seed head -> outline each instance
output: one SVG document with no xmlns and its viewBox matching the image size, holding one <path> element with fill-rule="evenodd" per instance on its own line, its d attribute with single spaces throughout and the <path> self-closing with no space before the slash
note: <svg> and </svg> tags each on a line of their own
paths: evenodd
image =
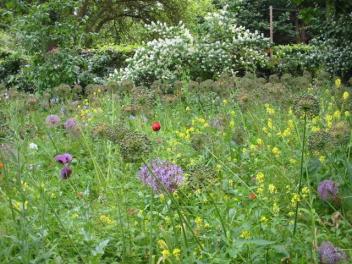
<svg viewBox="0 0 352 264">
<path fill-rule="evenodd" d="M 305 115 L 309 118 L 312 118 L 319 115 L 320 109 L 319 102 L 316 97 L 309 95 L 303 95 L 295 100 L 293 110 L 296 115 L 296 116 L 301 117 Z"/>
</svg>

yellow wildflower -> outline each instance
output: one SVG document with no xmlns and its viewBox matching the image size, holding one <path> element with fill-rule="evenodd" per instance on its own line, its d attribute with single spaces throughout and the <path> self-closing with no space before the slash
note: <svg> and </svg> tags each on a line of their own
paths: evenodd
<svg viewBox="0 0 352 264">
<path fill-rule="evenodd" d="M 179 258 L 181 254 L 181 250 L 179 248 L 175 248 L 172 253 L 176 258 Z"/>
<path fill-rule="evenodd" d="M 347 101 L 350 95 L 349 94 L 346 90 L 343 94 L 343 100 L 346 101 Z"/>
<path fill-rule="evenodd" d="M 292 206 L 296 206 L 297 203 L 301 201 L 300 195 L 297 193 L 293 193 L 291 200 L 291 202 Z"/>
<path fill-rule="evenodd" d="M 170 251 L 168 249 L 164 249 L 162 252 L 162 255 L 164 259 L 168 258 L 170 255 Z"/>
<path fill-rule="evenodd" d="M 269 118 L 267 122 L 267 124 L 268 128 L 272 129 L 273 128 L 273 124 L 272 119 Z"/>
<path fill-rule="evenodd" d="M 263 145 L 264 143 L 264 141 L 260 138 L 259 137 L 256 141 L 257 144 L 259 145 Z"/>
<path fill-rule="evenodd" d="M 278 214 L 280 210 L 280 209 L 277 203 L 275 201 L 272 208 L 272 210 L 274 214 Z"/>
<path fill-rule="evenodd" d="M 264 191 L 265 190 L 261 187 L 258 187 L 257 190 L 256 194 L 257 193 L 259 195 L 261 195 Z"/>
<path fill-rule="evenodd" d="M 244 239 L 250 239 L 251 235 L 250 231 L 246 230 L 245 230 L 241 232 L 240 237 Z"/>
<path fill-rule="evenodd" d="M 274 147 L 272 150 L 272 152 L 275 156 L 279 156 L 281 153 L 282 152 L 278 149 L 280 148 Z"/>
<path fill-rule="evenodd" d="M 319 127 L 313 126 L 311 130 L 313 131 L 311 132 L 319 132 L 321 129 Z"/>
<path fill-rule="evenodd" d="M 342 79 L 338 78 L 335 80 L 335 84 L 336 88 L 340 88 L 341 86 L 341 80 Z"/>
<path fill-rule="evenodd" d="M 288 120 L 288 127 L 291 129 L 293 129 L 295 125 L 293 120 L 289 119 L 291 120 Z"/>
<path fill-rule="evenodd" d="M 270 193 L 272 194 L 277 192 L 277 190 L 275 186 L 276 185 L 270 184 L 269 184 L 268 188 Z"/>
<path fill-rule="evenodd" d="M 268 218 L 264 216 L 263 215 L 260 219 L 260 222 L 264 224 L 266 224 L 268 222 Z"/>
<path fill-rule="evenodd" d="M 341 116 L 341 112 L 338 110 L 334 112 L 333 117 L 338 120 L 338 118 L 339 120 Z"/>
<path fill-rule="evenodd" d="M 159 248 L 165 250 L 163 249 L 168 249 L 168 247 L 165 241 L 161 239 L 157 241 L 157 243 L 159 247 Z"/>
<path fill-rule="evenodd" d="M 16 201 L 14 201 L 13 206 L 15 209 L 22 211 L 22 210 L 26 210 L 28 205 L 28 201 L 24 201 L 24 203 Z"/>
<path fill-rule="evenodd" d="M 100 221 L 104 224 L 110 225 L 113 224 L 113 220 L 108 216 L 103 214 L 104 215 L 102 215 L 99 217 Z"/>
<path fill-rule="evenodd" d="M 250 145 L 250 150 L 252 150 L 252 151 L 256 150 L 257 146 L 253 144 Z"/>
<path fill-rule="evenodd" d="M 263 184 L 264 180 L 265 176 L 263 172 L 258 172 L 256 176 L 256 179 L 257 183 L 261 184 L 262 182 Z"/>
<path fill-rule="evenodd" d="M 287 137 L 291 135 L 291 130 L 292 129 L 288 128 L 284 130 L 282 134 L 283 137 Z"/>
<path fill-rule="evenodd" d="M 301 192 L 302 192 L 303 199 L 304 197 L 305 199 L 308 195 L 310 191 L 308 187 L 304 186 L 306 187 L 303 187 Z"/>
<path fill-rule="evenodd" d="M 324 163 L 326 159 L 326 157 L 322 155 L 319 157 L 319 161 L 322 163 Z"/>
<path fill-rule="evenodd" d="M 203 224 L 203 219 L 202 218 L 198 216 L 197 218 L 196 216 L 195 222 L 198 227 L 202 226 Z"/>
<path fill-rule="evenodd" d="M 297 160 L 296 160 L 292 158 L 288 161 L 293 165 L 297 163 Z"/>
</svg>

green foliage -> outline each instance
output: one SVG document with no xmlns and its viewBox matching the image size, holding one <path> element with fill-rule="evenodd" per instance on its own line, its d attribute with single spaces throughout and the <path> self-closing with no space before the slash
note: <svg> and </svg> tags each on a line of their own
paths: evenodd
<svg viewBox="0 0 352 264">
<path fill-rule="evenodd" d="M 273 57 L 271 63 L 272 70 L 276 72 L 281 74 L 288 73 L 295 75 L 301 75 L 306 70 L 311 72 L 315 72 L 317 70 L 321 67 L 321 61 L 317 60 L 314 54 L 318 50 L 314 45 L 298 44 L 293 45 L 279 45 L 273 47 Z"/>
</svg>

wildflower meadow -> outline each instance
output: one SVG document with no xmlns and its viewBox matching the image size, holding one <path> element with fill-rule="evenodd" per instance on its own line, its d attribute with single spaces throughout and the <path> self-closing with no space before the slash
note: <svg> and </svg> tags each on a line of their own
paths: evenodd
<svg viewBox="0 0 352 264">
<path fill-rule="evenodd" d="M 352 26 L 350 1 L 328 1 L 326 5 L 302 1 L 192 1 L 188 0 L 146 1 L 7 1 L 0 5 L 0 263 L 23 264 L 51 263 L 204 264 L 248 263 L 257 264 L 343 264 L 352 263 L 352 72 L 348 33 Z M 275 37 L 270 36 L 265 26 L 269 20 L 259 12 L 268 10 L 275 11 Z"/>
</svg>

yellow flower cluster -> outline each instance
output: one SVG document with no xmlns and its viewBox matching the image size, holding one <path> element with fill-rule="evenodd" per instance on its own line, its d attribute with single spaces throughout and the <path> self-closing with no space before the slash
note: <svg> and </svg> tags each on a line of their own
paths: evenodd
<svg viewBox="0 0 352 264">
<path fill-rule="evenodd" d="M 272 153 L 275 157 L 279 157 L 281 153 L 280 149 L 277 147 L 273 147 L 272 149 Z"/>
<path fill-rule="evenodd" d="M 15 201 L 13 203 L 13 207 L 18 210 L 21 211 L 26 210 L 28 207 L 28 201 L 21 202 Z"/>
<path fill-rule="evenodd" d="M 275 109 L 269 104 L 265 104 L 266 112 L 270 115 L 274 115 L 275 113 Z"/>
<path fill-rule="evenodd" d="M 93 118 L 95 114 L 100 113 L 101 113 L 104 111 L 100 108 L 94 108 L 90 106 L 88 99 L 86 99 L 83 101 L 83 105 L 78 105 L 77 107 L 79 111 L 79 117 L 83 120 L 85 120 L 89 122 L 92 121 Z"/>
<path fill-rule="evenodd" d="M 103 224 L 110 225 L 114 223 L 114 222 L 109 216 L 102 214 L 104 215 L 100 215 L 99 219 Z"/>
<path fill-rule="evenodd" d="M 344 101 L 347 101 L 349 98 L 350 94 L 346 91 L 343 93 L 343 97 L 342 97 Z"/>
<path fill-rule="evenodd" d="M 250 239 L 251 237 L 251 232 L 247 230 L 245 230 L 241 232 L 240 237 L 243 239 Z"/>
<path fill-rule="evenodd" d="M 172 255 L 176 258 L 178 259 L 181 255 L 181 250 L 178 248 L 174 248 L 171 253 L 165 241 L 161 239 L 157 242 L 160 249 L 161 249 L 162 259 L 165 260 L 169 258 Z"/>
</svg>

